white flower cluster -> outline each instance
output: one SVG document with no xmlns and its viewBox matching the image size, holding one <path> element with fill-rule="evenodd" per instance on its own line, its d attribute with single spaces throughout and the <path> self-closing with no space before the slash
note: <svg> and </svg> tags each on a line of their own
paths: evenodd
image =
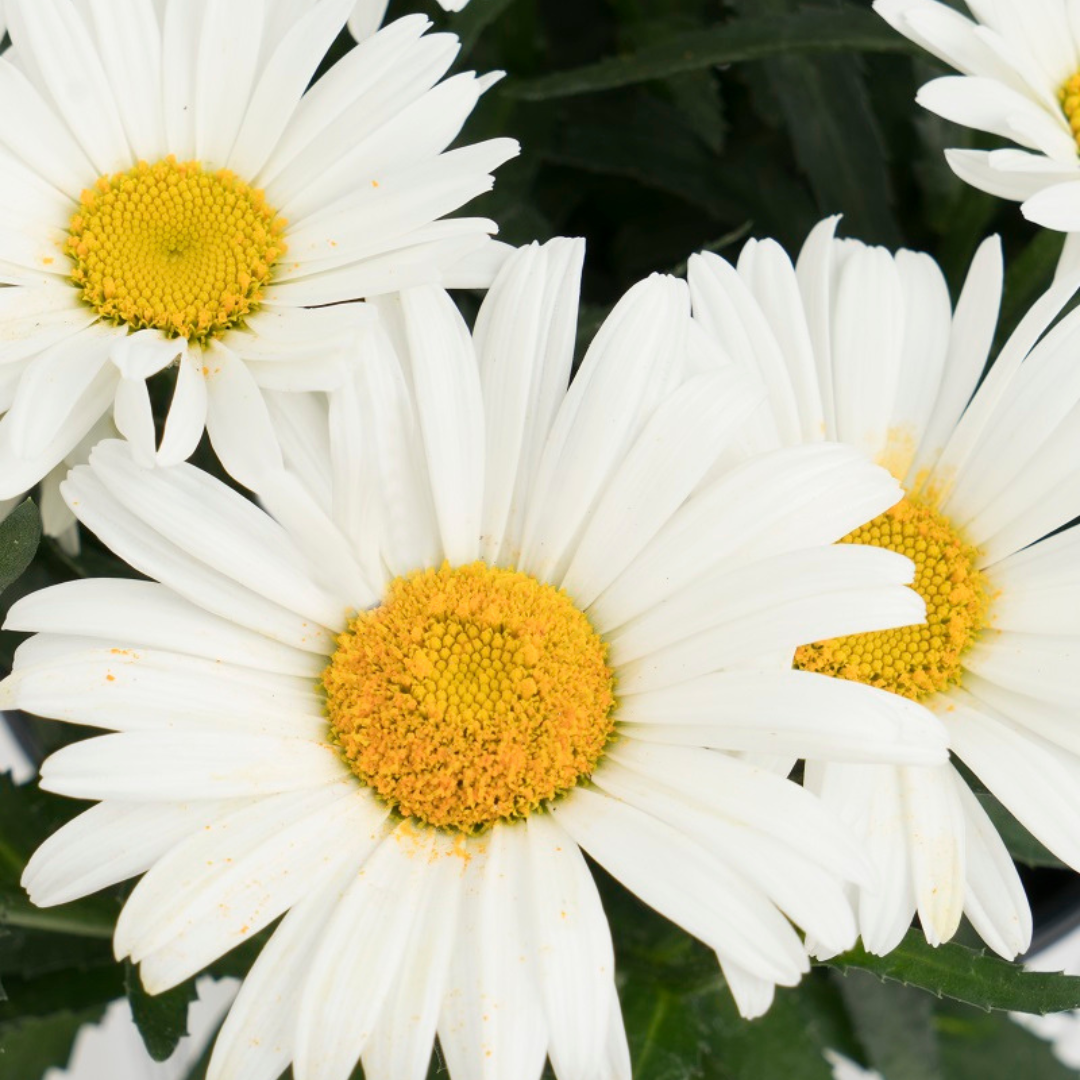
<svg viewBox="0 0 1080 1080">
<path fill-rule="evenodd" d="M 45 483 L 46 528 L 72 540 L 75 519 L 145 580 L 83 579 L 30 594 L 12 606 L 6 628 L 30 633 L 0 689 L 0 706 L 106 731 L 57 751 L 41 768 L 45 790 L 96 802 L 38 849 L 22 880 L 35 905 L 58 905 L 138 876 L 115 930 L 115 955 L 135 961 L 151 994 L 171 989 L 283 916 L 246 978 L 212 1052 L 210 1080 L 347 1080 L 360 1060 L 369 1080 L 424 1080 L 436 1034 L 454 1080 L 538 1080 L 548 1059 L 559 1080 L 630 1080 L 631 1062 L 616 989 L 613 940 L 585 853 L 639 898 L 712 948 L 742 1016 L 757 1017 L 821 955 L 894 949 L 916 914 L 931 944 L 950 940 L 964 914 L 993 951 L 1011 959 L 1031 944 L 1031 913 L 1010 856 L 968 780 L 972 773 L 1061 860 L 1080 871 L 1080 692 L 1074 679 L 1080 625 L 1080 508 L 1080 312 L 1059 319 L 1079 281 L 1066 273 L 1029 311 L 988 369 L 1004 277 L 999 243 L 982 244 L 955 307 L 932 258 L 835 238 L 836 218 L 817 226 L 794 263 L 774 241 L 748 241 L 735 265 L 711 253 L 692 257 L 685 280 L 659 274 L 634 286 L 607 316 L 571 380 L 584 243 L 563 237 L 513 250 L 491 239 L 495 222 L 451 214 L 486 190 L 518 145 L 509 138 L 449 149 L 493 75 L 447 74 L 458 43 L 410 15 L 375 31 L 386 5 L 342 0 L 5 0 L 11 44 L 0 68 L 0 500 Z M 1080 225 L 1080 160 L 1060 90 L 1079 67 L 1063 4 L 974 4 L 981 26 L 929 0 L 877 0 L 889 21 L 966 72 L 925 88 L 925 105 L 1038 150 L 953 154 L 953 168 L 1059 229 Z M 315 70 L 348 20 L 359 43 L 313 84 Z M 232 485 L 187 462 L 205 435 Z M 487 290 L 471 328 L 446 289 Z"/>
</svg>

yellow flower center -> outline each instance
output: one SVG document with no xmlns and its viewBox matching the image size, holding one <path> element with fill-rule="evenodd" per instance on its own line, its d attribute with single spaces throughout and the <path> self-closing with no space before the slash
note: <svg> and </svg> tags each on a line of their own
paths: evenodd
<svg viewBox="0 0 1080 1080">
<path fill-rule="evenodd" d="M 522 818 L 591 774 L 613 734 L 614 678 L 606 662 L 606 645 L 566 594 L 525 574 L 476 562 L 453 570 L 448 565 L 394 580 L 382 605 L 357 615 L 338 639 L 336 649 L 323 675 L 331 735 L 353 772 L 401 814 L 429 825 L 476 833 L 501 820 Z"/>
<path fill-rule="evenodd" d="M 66 250 L 74 265 L 70 276 L 85 300 L 103 318 L 138 329 L 151 328 L 201 342 L 224 333 L 258 307 L 275 263 L 286 249 L 281 237 L 286 224 L 266 203 L 263 195 L 226 170 L 208 172 L 197 162 L 178 163 L 171 156 L 152 165 L 142 162 L 127 172 L 102 177 L 84 194 L 70 222 Z"/>
<path fill-rule="evenodd" d="M 1058 92 L 1058 97 L 1064 114 L 1070 126 L 1075 139 L 1080 149 L 1080 71 L 1070 77 L 1061 87 Z"/>
<path fill-rule="evenodd" d="M 866 544 L 899 552 L 913 560 L 916 569 L 914 587 L 926 602 L 927 623 L 889 630 L 853 635 L 803 646 L 796 652 L 795 667 L 866 683 L 919 701 L 961 681 L 961 656 L 986 623 L 988 595 L 984 576 L 976 569 L 977 549 L 966 543 L 946 517 L 907 497 L 886 512 L 846 536 L 841 542 Z"/>
</svg>

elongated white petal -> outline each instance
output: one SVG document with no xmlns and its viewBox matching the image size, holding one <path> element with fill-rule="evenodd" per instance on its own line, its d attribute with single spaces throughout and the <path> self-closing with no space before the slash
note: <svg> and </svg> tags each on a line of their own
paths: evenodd
<svg viewBox="0 0 1080 1080">
<path fill-rule="evenodd" d="M 216 1040 L 209 1065 L 208 1080 L 229 1080 L 241 1074 L 248 1080 L 278 1080 L 293 1058 L 296 1017 L 311 957 L 322 938 L 327 923 L 378 837 L 374 836 L 353 838 L 340 852 L 338 869 L 329 882 L 308 894 L 288 912 L 250 970 Z"/>
<path fill-rule="evenodd" d="M 807 966 L 793 931 L 765 899 L 699 845 L 659 819 L 631 805 L 581 787 L 552 807 L 557 820 L 594 859 L 646 902 L 710 946 L 754 973 L 784 985 L 794 985 Z"/>
<path fill-rule="evenodd" d="M 946 734 L 938 721 L 922 707 L 897 695 L 844 680 L 802 671 L 775 672 L 720 672 L 655 691 L 619 695 L 619 730 L 644 741 L 709 747 L 732 751 L 779 754 L 826 760 L 934 764 L 947 760 Z"/>
<path fill-rule="evenodd" d="M 1011 856 L 993 824 L 978 800 L 957 773 L 952 776 L 965 814 L 965 859 L 967 880 L 964 913 L 986 943 L 1006 959 L 1013 959 L 1031 946 L 1032 917 L 1027 897 Z"/>
<path fill-rule="evenodd" d="M 227 798 L 301 790 L 325 785 L 341 778 L 346 769 L 331 746 L 301 740 L 249 734 L 177 732 L 128 732 L 88 740 L 68 746 L 52 755 L 42 766 L 42 788 L 75 798 L 162 801 Z"/>
<path fill-rule="evenodd" d="M 410 936 L 426 934 L 425 911 L 438 899 L 432 894 L 440 876 L 431 868 L 433 860 L 459 858 L 435 841 L 434 831 L 418 832 L 406 821 L 381 843 L 343 896 L 312 959 L 297 1015 L 295 1070 L 298 1080 L 347 1080 L 378 1024 L 380 1013 L 391 993 L 399 966 L 407 954 Z"/>
<path fill-rule="evenodd" d="M 496 825 L 485 838 L 471 846 L 463 886 L 461 917 L 438 1024 L 439 1040 L 452 1076 L 472 1080 L 507 1080 L 541 1075 L 549 1040 L 539 987 L 535 955 L 530 948 L 526 920 L 531 900 L 531 880 L 528 862 L 529 837 L 523 826 Z"/>
<path fill-rule="evenodd" d="M 24 870 L 21 882 L 36 906 L 47 907 L 67 903 L 143 873 L 189 836 L 211 827 L 213 823 L 233 810 L 245 805 L 243 801 L 227 802 L 210 800 L 178 803 L 103 802 L 84 812 L 56 832 L 37 849 Z"/>
<path fill-rule="evenodd" d="M 531 902 L 526 937 L 535 951 L 537 980 L 550 1036 L 550 1057 L 557 1074 L 567 1080 L 587 1080 L 600 1074 L 604 1057 L 614 970 L 614 956 L 610 933 L 596 887 L 577 846 L 549 815 L 535 814 L 527 821 L 527 847 L 531 881 Z"/>
</svg>

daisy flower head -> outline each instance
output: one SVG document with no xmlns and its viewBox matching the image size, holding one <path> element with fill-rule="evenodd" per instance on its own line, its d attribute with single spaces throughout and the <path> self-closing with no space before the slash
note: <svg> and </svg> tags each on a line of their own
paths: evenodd
<svg viewBox="0 0 1080 1080">
<path fill-rule="evenodd" d="M 841 950 L 857 932 L 843 883 L 867 880 L 860 849 L 813 795 L 767 766 L 808 751 L 846 760 L 944 761 L 942 728 L 911 701 L 777 665 L 801 640 L 907 623 L 922 616 L 908 561 L 891 553 L 832 542 L 897 499 L 896 481 L 848 447 L 792 447 L 732 465 L 726 454 L 763 395 L 757 380 L 724 364 L 690 320 L 686 283 L 658 276 L 632 288 L 598 333 L 569 389 L 583 245 L 561 239 L 515 252 L 498 274 L 471 334 L 445 292 L 426 285 L 381 303 L 387 324 L 369 361 L 323 405 L 297 394 L 290 417 L 290 470 L 267 496 L 276 519 L 191 465 L 141 470 L 121 442 L 103 442 L 64 485 L 79 519 L 151 581 L 88 580 L 40 592 L 15 604 L 6 625 L 33 631 L 0 689 L 0 704 L 116 732 L 65 747 L 42 767 L 46 789 L 101 801 L 38 849 L 23 880 L 36 904 L 55 905 L 142 873 L 116 926 L 116 954 L 134 958 L 150 991 L 167 990 L 287 912 L 247 977 L 213 1052 L 211 1080 L 273 1080 L 291 1063 L 298 1080 L 346 1080 L 359 1057 L 370 1080 L 423 1080 L 436 1032 L 452 1077 L 536 1080 L 548 1057 L 561 1080 L 631 1075 L 615 988 L 612 938 L 583 850 L 648 903 L 714 949 L 741 1010 L 754 1016 L 808 967 L 796 924 Z"/>
<path fill-rule="evenodd" d="M 902 485 L 904 499 L 845 538 L 909 555 L 916 563 L 915 587 L 927 602 L 927 620 L 898 630 L 808 641 L 797 652 L 795 666 L 899 694 L 939 716 L 948 731 L 952 750 L 1031 832 L 1068 864 L 1080 870 L 1080 743 L 1073 720 L 1079 700 L 1075 674 L 1080 638 L 1080 529 L 1060 530 L 1080 512 L 1080 378 L 1074 356 L 1080 344 L 1080 314 L 1072 313 L 1046 332 L 1076 289 L 1076 277 L 1059 282 L 1027 312 L 979 385 L 993 342 L 1002 288 L 1002 258 L 998 239 L 984 241 L 975 258 L 954 311 L 942 273 L 929 255 L 835 239 L 835 217 L 815 227 L 794 266 L 773 241 L 748 243 L 734 267 L 714 255 L 695 256 L 688 270 L 696 317 L 742 366 L 762 372 L 770 387 L 770 412 L 757 431 L 761 444 L 795 445 L 836 438 L 889 468 Z M 1009 958 L 1027 949 L 1031 933 L 1030 909 L 1010 858 L 981 804 L 956 768 L 807 762 L 806 782 L 865 837 L 883 885 L 858 897 L 861 932 L 868 949 L 884 954 L 898 943 L 916 911 L 931 944 L 950 938 L 964 912 L 989 946 Z"/>
<path fill-rule="evenodd" d="M 206 429 L 227 470 L 248 487 L 281 462 L 264 395 L 326 388 L 341 377 L 342 357 L 370 321 L 371 311 L 348 302 L 421 282 L 487 285 L 496 256 L 492 221 L 444 217 L 492 185 L 491 170 L 518 151 L 514 140 L 500 139 L 446 151 L 490 79 L 462 73 L 439 83 L 459 49 L 453 35 L 425 35 L 425 18 L 403 18 L 357 46 L 309 88 L 312 76 L 352 10 L 347 0 L 243 0 L 75 2 L 71 0 L 10 0 L 5 9 L 14 46 L 0 61 L 0 82 L 7 105 L 0 124 L 0 499 L 25 490 L 58 463 L 103 414 L 113 409 L 116 425 L 144 462 L 176 463 L 188 457 Z M 175 388 L 159 448 L 146 381 L 166 369 L 175 372 Z"/>
<path fill-rule="evenodd" d="M 1024 217 L 1047 228 L 1068 232 L 1080 231 L 1080 8 L 1066 0 L 1026 0 L 1022 3 L 966 0 L 974 20 L 938 0 L 874 0 L 874 9 L 901 33 L 963 74 L 936 78 L 919 89 L 916 102 L 945 119 L 1004 138 L 1017 146 L 989 151 L 960 149 L 946 150 L 947 162 L 961 179 L 990 194 L 1020 202 Z"/>
</svg>

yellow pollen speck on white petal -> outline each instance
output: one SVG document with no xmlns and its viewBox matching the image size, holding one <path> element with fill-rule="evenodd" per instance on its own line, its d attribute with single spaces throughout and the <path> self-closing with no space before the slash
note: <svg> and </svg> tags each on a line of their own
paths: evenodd
<svg viewBox="0 0 1080 1080">
<path fill-rule="evenodd" d="M 235 326 L 258 307 L 275 264 L 286 250 L 282 237 L 286 224 L 266 202 L 263 195 L 226 170 L 207 171 L 197 162 L 179 163 L 171 156 L 152 165 L 142 162 L 127 172 L 102 177 L 82 195 L 79 207 L 70 220 L 66 251 L 73 264 L 71 278 L 85 302 L 103 318 L 136 329 L 149 328 L 203 343 Z"/>
<path fill-rule="evenodd" d="M 1061 87 L 1058 92 L 1058 97 L 1065 117 L 1080 149 L 1080 71 L 1070 77 Z"/>
<path fill-rule="evenodd" d="M 977 549 L 965 542 L 948 518 L 909 496 L 875 519 L 846 536 L 841 542 L 864 544 L 896 551 L 910 558 L 915 564 L 914 588 L 924 599 L 927 610 L 927 623 L 870 633 L 858 634 L 803 646 L 796 652 L 795 667 L 864 683 L 920 701 L 961 681 L 963 654 L 987 623 L 989 596 L 984 575 L 976 568 Z"/>
<path fill-rule="evenodd" d="M 331 736 L 352 771 L 403 816 L 427 825 L 475 835 L 497 822 L 523 818 L 590 775 L 613 736 L 614 677 L 606 661 L 607 646 L 565 593 L 526 574 L 477 562 L 462 567 L 430 569 L 394 581 L 383 604 L 357 615 L 342 634 L 323 677 Z"/>
</svg>

